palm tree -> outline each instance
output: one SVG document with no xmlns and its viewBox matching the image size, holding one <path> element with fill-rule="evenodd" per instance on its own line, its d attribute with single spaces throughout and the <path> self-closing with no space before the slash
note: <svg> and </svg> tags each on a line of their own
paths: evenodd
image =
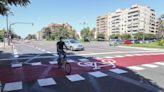
<svg viewBox="0 0 164 92">
<path fill-rule="evenodd" d="M 7 14 L 8 10 L 9 12 L 10 10 L 9 6 L 14 6 L 12 5 L 17 6 L 19 5 L 20 6 L 25 6 L 29 4 L 31 2 L 28 0 L 0 0 L 0 15 L 4 15 L 3 16 Z"/>
</svg>

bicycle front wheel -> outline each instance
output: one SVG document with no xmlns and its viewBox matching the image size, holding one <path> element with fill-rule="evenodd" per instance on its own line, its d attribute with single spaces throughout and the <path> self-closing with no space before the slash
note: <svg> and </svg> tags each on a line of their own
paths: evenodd
<svg viewBox="0 0 164 92">
<path fill-rule="evenodd" d="M 68 74 L 70 74 L 72 69 L 71 68 L 71 64 L 67 62 L 66 61 L 64 68 L 65 72 Z"/>
</svg>

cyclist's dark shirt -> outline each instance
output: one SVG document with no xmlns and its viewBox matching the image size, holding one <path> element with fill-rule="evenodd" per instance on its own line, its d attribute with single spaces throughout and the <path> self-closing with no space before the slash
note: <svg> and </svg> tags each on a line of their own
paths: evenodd
<svg viewBox="0 0 164 92">
<path fill-rule="evenodd" d="M 65 44 L 63 41 L 59 41 L 58 43 L 57 41 L 57 52 L 62 51 L 63 51 L 63 46 L 64 48 Z"/>
</svg>

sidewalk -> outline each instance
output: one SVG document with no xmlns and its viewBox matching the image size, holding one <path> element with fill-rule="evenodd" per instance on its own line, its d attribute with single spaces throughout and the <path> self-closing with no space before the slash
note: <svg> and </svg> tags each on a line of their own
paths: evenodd
<svg viewBox="0 0 164 92">
<path fill-rule="evenodd" d="M 130 48 L 135 49 L 148 50 L 160 51 L 164 51 L 164 49 L 154 48 L 150 48 L 138 47 L 125 46 L 119 46 L 117 47 L 124 48 Z"/>
<path fill-rule="evenodd" d="M 5 47 L 4 49 L 4 44 L 2 43 L 0 43 L 0 59 L 5 58 L 10 58 L 11 57 L 13 52 L 12 49 L 12 45 L 10 46 L 5 46 Z"/>
</svg>

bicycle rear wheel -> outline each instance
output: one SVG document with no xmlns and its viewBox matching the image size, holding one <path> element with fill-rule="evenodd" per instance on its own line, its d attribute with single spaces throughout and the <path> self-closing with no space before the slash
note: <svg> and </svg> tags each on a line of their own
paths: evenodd
<svg viewBox="0 0 164 92">
<path fill-rule="evenodd" d="M 70 74 L 72 69 L 71 68 L 71 64 L 67 62 L 66 62 L 64 66 L 64 69 L 67 74 Z"/>
</svg>

